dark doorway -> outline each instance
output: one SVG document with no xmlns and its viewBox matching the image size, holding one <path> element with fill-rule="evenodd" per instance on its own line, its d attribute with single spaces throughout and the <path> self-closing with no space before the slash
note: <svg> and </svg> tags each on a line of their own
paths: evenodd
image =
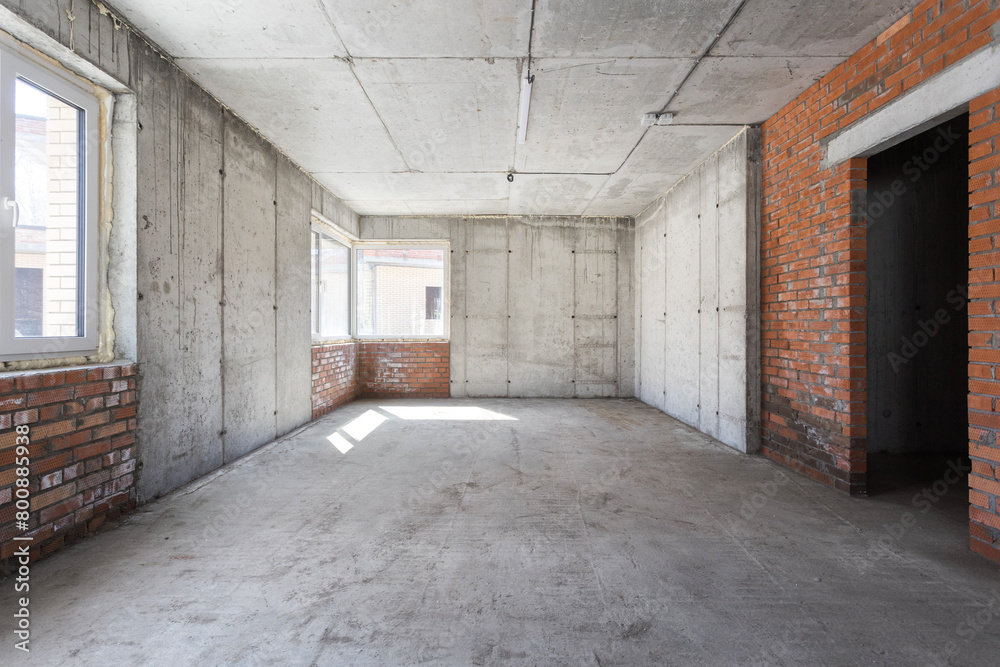
<svg viewBox="0 0 1000 667">
<path fill-rule="evenodd" d="M 867 300 L 867 426 L 869 495 L 917 492 L 944 479 L 947 491 L 934 502 L 964 516 L 967 511 L 966 476 L 956 481 L 955 469 L 968 470 L 967 392 L 968 172 L 968 114 L 963 114 L 868 159 Z"/>
</svg>

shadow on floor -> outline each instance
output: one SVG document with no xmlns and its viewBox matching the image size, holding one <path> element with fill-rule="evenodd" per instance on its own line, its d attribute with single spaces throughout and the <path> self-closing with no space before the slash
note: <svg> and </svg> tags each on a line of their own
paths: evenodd
<svg viewBox="0 0 1000 667">
<path fill-rule="evenodd" d="M 918 495 L 927 498 L 936 509 L 952 517 L 957 523 L 968 523 L 968 473 L 971 467 L 970 460 L 967 454 L 917 454 L 869 453 L 868 458 L 868 495 L 881 501 L 896 502 L 911 505 Z"/>
</svg>

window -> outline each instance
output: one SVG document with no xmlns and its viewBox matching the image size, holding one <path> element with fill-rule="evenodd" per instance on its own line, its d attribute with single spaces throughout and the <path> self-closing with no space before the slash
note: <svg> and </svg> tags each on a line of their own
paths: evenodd
<svg viewBox="0 0 1000 667">
<path fill-rule="evenodd" d="M 97 350 L 97 308 L 97 183 L 99 148 L 98 103 L 89 84 L 36 63 L 4 46 L 0 46 L 0 245 L 0 360 L 11 360 L 86 354 Z"/>
<path fill-rule="evenodd" d="M 357 301 L 357 335 L 371 337 L 444 337 L 446 333 L 446 304 L 442 296 L 446 291 L 446 249 L 440 246 L 382 244 L 358 244 L 356 251 Z"/>
<path fill-rule="evenodd" d="M 329 232 L 318 225 L 313 227 L 312 238 L 312 330 L 314 339 L 346 338 L 350 336 L 350 288 L 351 250 L 350 245 L 337 239 Z"/>
<path fill-rule="evenodd" d="M 442 309 L 442 286 L 427 286 L 425 294 L 425 316 L 427 320 L 432 320 L 441 319 Z"/>
</svg>

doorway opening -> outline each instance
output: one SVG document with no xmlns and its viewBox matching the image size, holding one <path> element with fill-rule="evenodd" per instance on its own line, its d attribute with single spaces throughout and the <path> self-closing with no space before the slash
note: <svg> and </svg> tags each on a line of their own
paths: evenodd
<svg viewBox="0 0 1000 667">
<path fill-rule="evenodd" d="M 967 112 L 869 158 L 867 208 L 867 478 L 869 495 L 897 494 L 908 499 L 929 489 L 928 501 L 966 522 L 968 509 L 967 473 L 969 469 L 967 400 L 968 346 L 967 286 L 968 282 L 968 145 L 969 121 Z"/>
</svg>

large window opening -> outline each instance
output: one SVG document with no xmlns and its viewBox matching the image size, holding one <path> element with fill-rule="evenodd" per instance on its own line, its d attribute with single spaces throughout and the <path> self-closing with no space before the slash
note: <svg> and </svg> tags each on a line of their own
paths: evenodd
<svg viewBox="0 0 1000 667">
<path fill-rule="evenodd" d="M 336 237 L 329 231 L 314 225 L 312 236 L 312 326 L 313 340 L 344 338 L 350 337 L 351 331 L 350 323 L 351 247 L 350 242 Z"/>
<path fill-rule="evenodd" d="M 357 322 L 357 335 L 361 337 L 444 337 L 446 333 L 442 295 L 446 281 L 446 249 L 438 247 L 394 245 L 376 247 L 360 247 L 356 249 L 358 317 Z"/>
<path fill-rule="evenodd" d="M 311 297 L 313 342 L 319 342 L 350 338 L 417 339 L 439 339 L 448 337 L 448 268 L 449 250 L 447 242 L 395 241 L 363 241 L 356 239 L 314 214 L 311 242 Z"/>
<path fill-rule="evenodd" d="M 968 469 L 967 390 L 968 336 L 967 297 L 968 269 L 968 114 L 962 115 L 868 159 L 867 302 L 867 406 L 868 490 L 872 495 L 898 493 L 907 501 L 923 489 L 933 489 L 934 506 L 951 511 L 964 522 L 968 511 L 965 473 Z"/>
<path fill-rule="evenodd" d="M 0 251 L 0 361 L 85 354 L 97 351 L 97 185 L 99 148 L 98 103 L 87 84 L 68 75 L 45 68 L 4 46 L 0 48 Z"/>
</svg>

